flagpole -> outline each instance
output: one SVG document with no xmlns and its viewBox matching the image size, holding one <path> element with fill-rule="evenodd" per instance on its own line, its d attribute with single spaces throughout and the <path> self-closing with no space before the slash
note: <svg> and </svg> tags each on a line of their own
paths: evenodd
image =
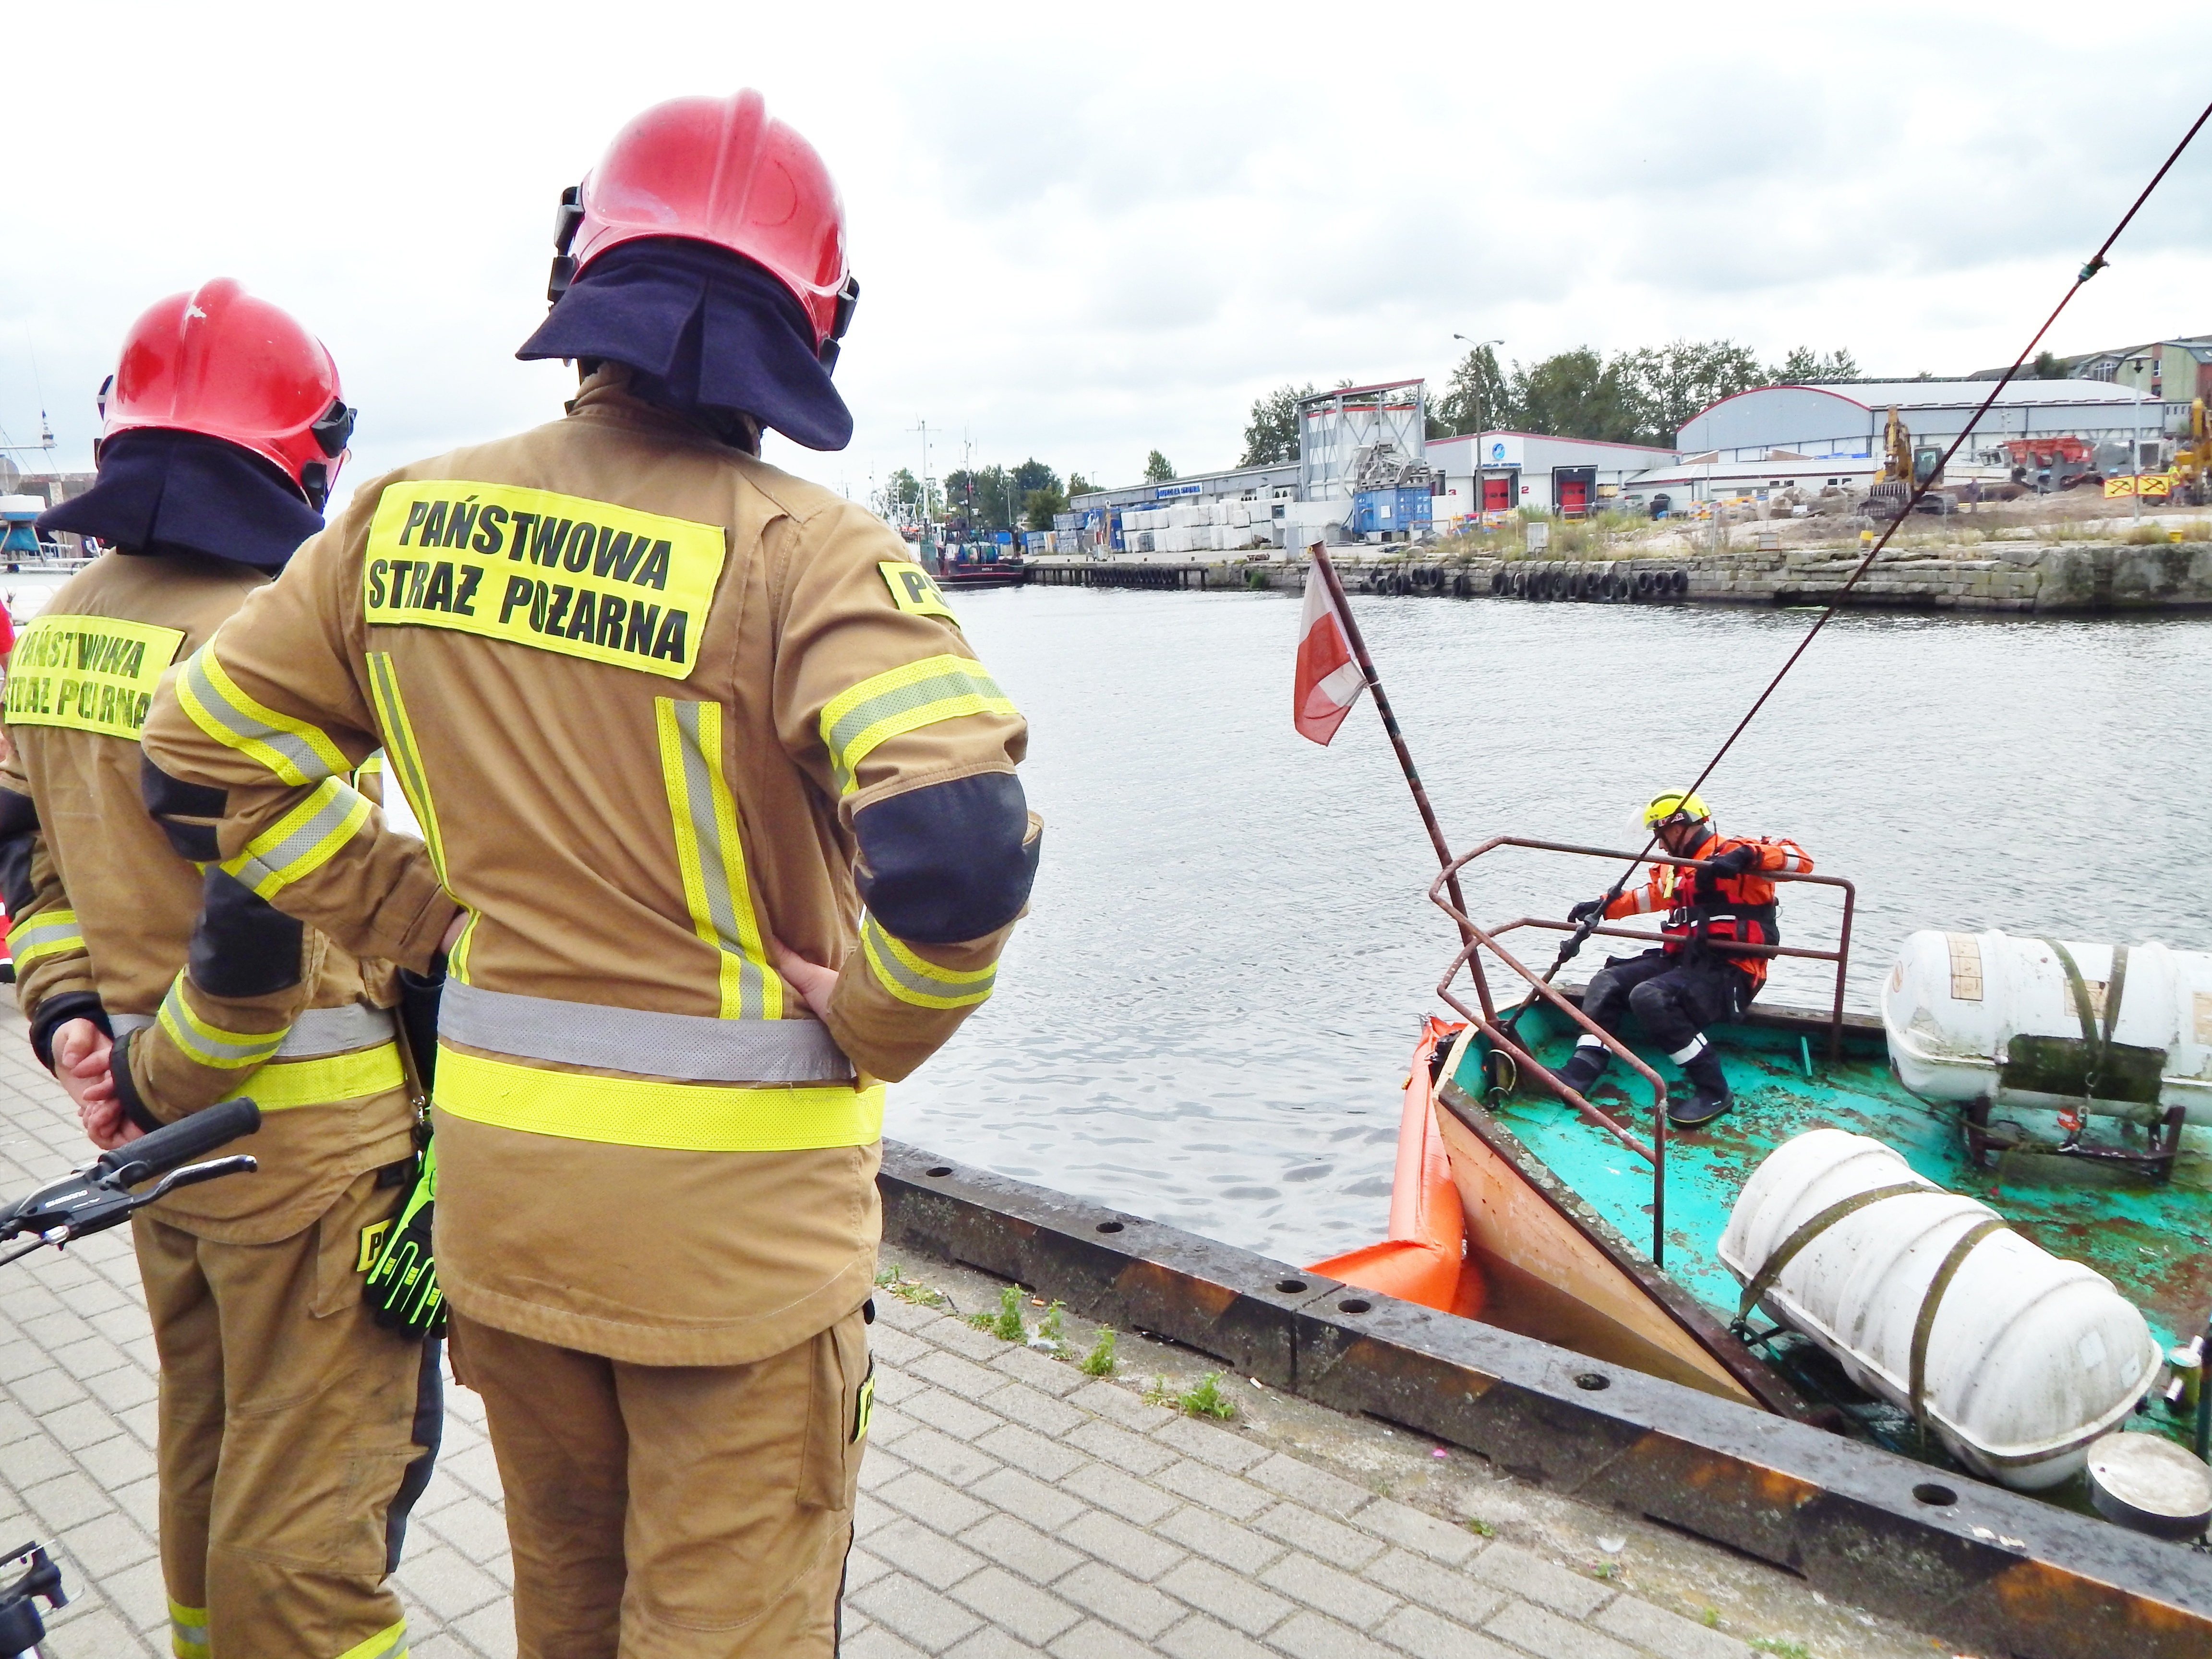
<svg viewBox="0 0 2212 1659">
<path fill-rule="evenodd" d="M 1449 872 L 1452 862 L 1451 853 L 1350 607 L 1344 589 L 1322 542 L 1316 541 L 1309 549 L 1313 565 L 1324 581 L 1346 632 L 1348 645 L 1370 691 L 1441 866 Z M 1458 916 L 1468 914 L 1456 873 L 1447 875 L 1447 889 Z M 1464 921 L 1457 922 L 1464 944 L 1473 944 L 1473 933 Z"/>
</svg>

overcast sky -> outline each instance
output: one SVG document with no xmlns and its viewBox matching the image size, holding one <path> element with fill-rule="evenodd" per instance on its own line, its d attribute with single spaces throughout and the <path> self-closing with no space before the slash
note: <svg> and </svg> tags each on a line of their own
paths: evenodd
<svg viewBox="0 0 2212 1659">
<path fill-rule="evenodd" d="M 2201 42 L 2172 8 L 2019 4 L 1881 9 L 1617 5 L 936 6 L 691 4 L 115 5 L 78 0 L 21 8 L 9 19 L 5 262 L 0 264 L 0 422 L 11 443 L 34 441 L 43 404 L 68 468 L 88 466 L 94 392 L 130 321 L 154 299 L 223 274 L 290 309 L 331 346 L 361 417 L 348 484 L 404 461 L 553 417 L 572 379 L 559 364 L 517 364 L 510 354 L 541 315 L 552 206 L 629 114 L 664 97 L 753 86 L 819 148 L 844 190 L 862 301 L 838 376 L 859 424 L 849 450 L 823 457 L 771 439 L 770 459 L 860 496 L 896 465 L 921 470 L 921 420 L 932 428 L 931 471 L 1034 456 L 1111 483 L 1132 481 L 1155 445 L 1186 473 L 1235 463 L 1249 402 L 1279 383 L 1447 375 L 1465 335 L 1504 337 L 1504 359 L 1729 335 L 1772 361 L 1794 344 L 1850 349 L 1869 374 L 1957 373 L 2006 361 L 2212 93 Z M 2212 329 L 2212 131 L 2167 180 L 2050 341 L 2062 353 Z"/>
</svg>

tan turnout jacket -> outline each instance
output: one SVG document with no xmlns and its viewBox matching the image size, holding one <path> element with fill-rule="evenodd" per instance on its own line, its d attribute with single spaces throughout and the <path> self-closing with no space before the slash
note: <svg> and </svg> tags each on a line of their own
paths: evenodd
<svg viewBox="0 0 2212 1659">
<path fill-rule="evenodd" d="M 143 805 L 137 729 L 165 669 L 191 655 L 268 577 L 245 565 L 192 553 L 143 556 L 109 553 L 64 584 L 21 637 L 6 686 L 7 726 L 14 753 L 0 769 L 0 789 L 29 799 L 37 823 L 10 851 L 27 854 L 32 902 L 10 919 L 21 1008 L 33 1018 L 50 997 L 94 993 L 118 1034 L 130 1033 L 131 1076 L 148 1109 L 166 1121 L 243 1092 L 267 1107 L 259 1133 L 234 1149 L 255 1155 L 259 1171 L 179 1191 L 149 1212 L 170 1224 L 222 1243 L 266 1243 L 287 1237 L 318 1218 L 355 1176 L 410 1156 L 413 1120 L 393 1040 L 388 965 L 363 963 L 310 928 L 296 941 L 297 969 L 282 988 L 250 996 L 216 994 L 186 968 L 204 891 L 203 871 L 173 849 Z"/>
<path fill-rule="evenodd" d="M 358 951 L 424 969 L 459 905 L 470 918 L 449 962 L 434 1096 L 440 1152 L 436 1249 L 445 1292 L 471 1319 L 537 1340 L 644 1364 L 745 1364 L 812 1337 L 866 1297 L 881 1219 L 875 1192 L 884 1079 L 905 1077 L 988 995 L 1007 929 L 950 948 L 902 941 L 860 913 L 853 877 L 854 811 L 911 788 L 1012 768 L 1024 752 L 1024 723 L 969 650 L 948 608 L 879 520 L 628 396 L 619 368 L 594 375 L 562 422 L 422 462 L 372 483 L 185 667 L 148 722 L 148 751 L 167 772 L 228 792 L 221 846 L 282 866 L 272 902 Z M 342 775 L 380 744 L 426 833 L 426 848 L 351 800 Z M 826 1029 L 769 963 L 769 938 L 842 969 Z"/>
</svg>

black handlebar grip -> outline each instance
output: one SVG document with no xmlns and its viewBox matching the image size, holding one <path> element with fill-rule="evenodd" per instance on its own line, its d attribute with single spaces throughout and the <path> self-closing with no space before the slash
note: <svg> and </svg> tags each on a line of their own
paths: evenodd
<svg viewBox="0 0 2212 1659">
<path fill-rule="evenodd" d="M 238 1138 L 258 1130 L 261 1111 L 252 1099 L 239 1097 L 206 1108 L 102 1154 L 96 1161 L 97 1170 L 110 1176 L 131 1165 L 140 1165 L 143 1171 L 131 1176 L 130 1184 L 159 1176 L 195 1160 Z"/>
</svg>

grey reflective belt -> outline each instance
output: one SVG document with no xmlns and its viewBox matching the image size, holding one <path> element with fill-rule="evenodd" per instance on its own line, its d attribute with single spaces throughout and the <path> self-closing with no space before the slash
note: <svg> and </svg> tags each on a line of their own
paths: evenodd
<svg viewBox="0 0 2212 1659">
<path fill-rule="evenodd" d="M 715 1083 L 796 1083 L 850 1079 L 854 1070 L 824 1026 L 813 1019 L 731 1019 L 575 1002 L 488 990 L 448 979 L 442 992 L 437 1020 L 440 1037 L 499 1054 L 562 1065 L 608 1069 L 656 1077 Z"/>
<path fill-rule="evenodd" d="M 308 1059 L 355 1051 L 393 1041 L 397 1030 L 392 1012 L 356 1003 L 334 1007 L 304 1010 L 295 1018 L 281 1044 L 270 1057 L 270 1061 Z M 155 1018 L 148 1014 L 110 1013 L 108 1017 L 112 1034 L 118 1038 L 155 1024 Z"/>
</svg>

